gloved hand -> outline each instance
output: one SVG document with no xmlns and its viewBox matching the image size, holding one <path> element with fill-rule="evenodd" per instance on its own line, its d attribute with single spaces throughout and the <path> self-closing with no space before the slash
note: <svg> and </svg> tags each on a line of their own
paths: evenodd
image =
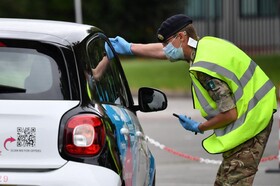
<svg viewBox="0 0 280 186">
<path fill-rule="evenodd" d="M 107 43 L 106 41 L 105 44 L 105 48 L 108 59 L 111 60 L 114 56 L 112 49 L 111 49 Z"/>
<path fill-rule="evenodd" d="M 191 118 L 184 115 L 179 115 L 179 120 L 182 126 L 187 130 L 198 133 L 204 133 L 200 131 L 198 127 L 200 123 L 193 120 Z"/>
<path fill-rule="evenodd" d="M 126 40 L 119 36 L 118 36 L 114 38 L 109 38 L 109 39 L 113 46 L 115 50 L 118 54 L 125 55 L 133 55 L 132 51 L 131 50 L 131 43 L 128 43 Z"/>
</svg>

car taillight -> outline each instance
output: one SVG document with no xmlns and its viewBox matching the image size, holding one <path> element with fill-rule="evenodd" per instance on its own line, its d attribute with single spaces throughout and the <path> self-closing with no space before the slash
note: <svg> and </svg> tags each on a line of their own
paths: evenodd
<svg viewBox="0 0 280 186">
<path fill-rule="evenodd" d="M 0 47 L 6 47 L 6 45 L 2 42 L 0 42 Z"/>
<path fill-rule="evenodd" d="M 73 155 L 90 156 L 98 154 L 102 148 L 105 142 L 105 130 L 103 124 L 101 120 L 98 116 L 89 114 L 81 114 L 83 115 L 78 115 L 71 118 L 69 120 L 66 125 L 64 132 L 64 148 L 66 152 Z"/>
</svg>

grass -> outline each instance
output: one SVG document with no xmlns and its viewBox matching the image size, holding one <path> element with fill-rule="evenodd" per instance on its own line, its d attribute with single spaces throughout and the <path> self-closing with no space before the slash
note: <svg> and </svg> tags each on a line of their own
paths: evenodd
<svg viewBox="0 0 280 186">
<path fill-rule="evenodd" d="M 129 84 L 133 91 L 135 91 L 139 88 L 145 86 L 157 88 L 166 91 L 171 92 L 175 92 L 186 93 L 190 91 L 190 78 L 188 73 L 189 65 L 188 63 L 183 61 L 172 63 L 166 60 L 145 59 L 141 58 L 135 58 L 127 58 L 121 59 L 124 70 L 128 80 Z M 279 76 L 280 69 L 280 55 L 273 55 L 269 56 L 254 56 L 253 59 L 265 72 L 271 79 L 278 88 L 280 85 L 280 74 Z"/>
<path fill-rule="evenodd" d="M 167 91 L 178 92 L 186 92 L 190 87 L 190 78 L 188 74 L 188 70 L 189 66 L 188 63 L 184 62 L 171 63 L 165 60 L 155 60 L 134 58 L 132 59 L 128 59 L 122 60 L 122 64 L 130 86 L 132 90 L 136 90 L 141 87 L 145 86 L 157 88 Z"/>
</svg>

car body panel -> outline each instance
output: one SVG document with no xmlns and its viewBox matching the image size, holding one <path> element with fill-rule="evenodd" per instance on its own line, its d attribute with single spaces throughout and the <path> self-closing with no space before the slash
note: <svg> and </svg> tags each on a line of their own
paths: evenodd
<svg viewBox="0 0 280 186">
<path fill-rule="evenodd" d="M 4 142 L 0 149 L 1 151 L 0 161 L 1 169 L 11 169 L 15 168 L 20 169 L 54 169 L 62 166 L 67 162 L 59 154 L 57 149 L 58 127 L 61 117 L 66 111 L 78 105 L 79 101 L 41 101 L 11 100 L 0 100 L 1 107 L 0 108 L 0 120 L 1 126 L 0 137 L 0 141 Z"/>
<path fill-rule="evenodd" d="M 66 46 L 68 45 L 70 46 L 80 41 L 81 41 L 91 33 L 99 31 L 101 30 L 93 26 L 81 24 L 72 23 L 59 21 L 33 20 L 25 19 L 1 19 L 0 22 L 1 26 L 0 31 L 1 29 L 1 38 L 13 38 L 24 39 L 28 39 L 44 41 L 59 43 Z"/>
<path fill-rule="evenodd" d="M 152 160 L 151 154 L 149 151 L 147 143 L 144 138 L 143 131 L 137 118 L 135 114 L 125 108 L 121 108 L 113 105 L 109 105 L 103 104 L 103 106 L 108 114 L 108 115 L 115 125 L 116 128 L 117 140 L 120 151 L 122 164 L 124 165 L 123 170 L 125 181 L 128 185 L 147 185 L 147 183 L 152 182 L 151 178 L 149 177 L 149 173 L 155 173 L 149 171 L 152 170 L 153 172 L 155 167 L 153 159 L 149 165 L 148 161 L 149 163 L 151 158 Z"/>
<path fill-rule="evenodd" d="M 104 186 L 110 186 L 114 185 L 117 186 L 121 186 L 121 180 L 119 175 L 113 171 L 109 169 L 99 166 L 92 165 L 83 163 L 72 162 L 68 162 L 62 167 L 58 169 L 36 172 L 32 171 L 28 172 L 28 171 L 21 172 L 1 171 L 0 175 L 1 175 L 0 181 L 1 181 L 0 185 L 14 185 L 21 186 L 25 185 L 32 186 L 83 186 L 93 185 Z"/>
</svg>

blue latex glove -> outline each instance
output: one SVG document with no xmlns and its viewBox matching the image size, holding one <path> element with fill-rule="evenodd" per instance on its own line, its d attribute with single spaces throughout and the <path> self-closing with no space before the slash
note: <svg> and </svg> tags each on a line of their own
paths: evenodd
<svg viewBox="0 0 280 186">
<path fill-rule="evenodd" d="M 191 119 L 191 118 L 184 115 L 179 115 L 179 120 L 182 126 L 187 130 L 197 133 L 204 133 L 200 131 L 198 127 L 200 123 Z"/>
<path fill-rule="evenodd" d="M 114 38 L 109 38 L 109 39 L 112 44 L 112 45 L 117 53 L 123 55 L 133 55 L 132 51 L 131 50 L 131 43 L 128 43 L 126 40 L 119 36 L 118 36 Z"/>
<path fill-rule="evenodd" d="M 114 56 L 114 55 L 112 50 L 107 43 L 106 41 L 105 43 L 105 48 L 108 59 L 110 60 L 115 57 Z"/>
</svg>

